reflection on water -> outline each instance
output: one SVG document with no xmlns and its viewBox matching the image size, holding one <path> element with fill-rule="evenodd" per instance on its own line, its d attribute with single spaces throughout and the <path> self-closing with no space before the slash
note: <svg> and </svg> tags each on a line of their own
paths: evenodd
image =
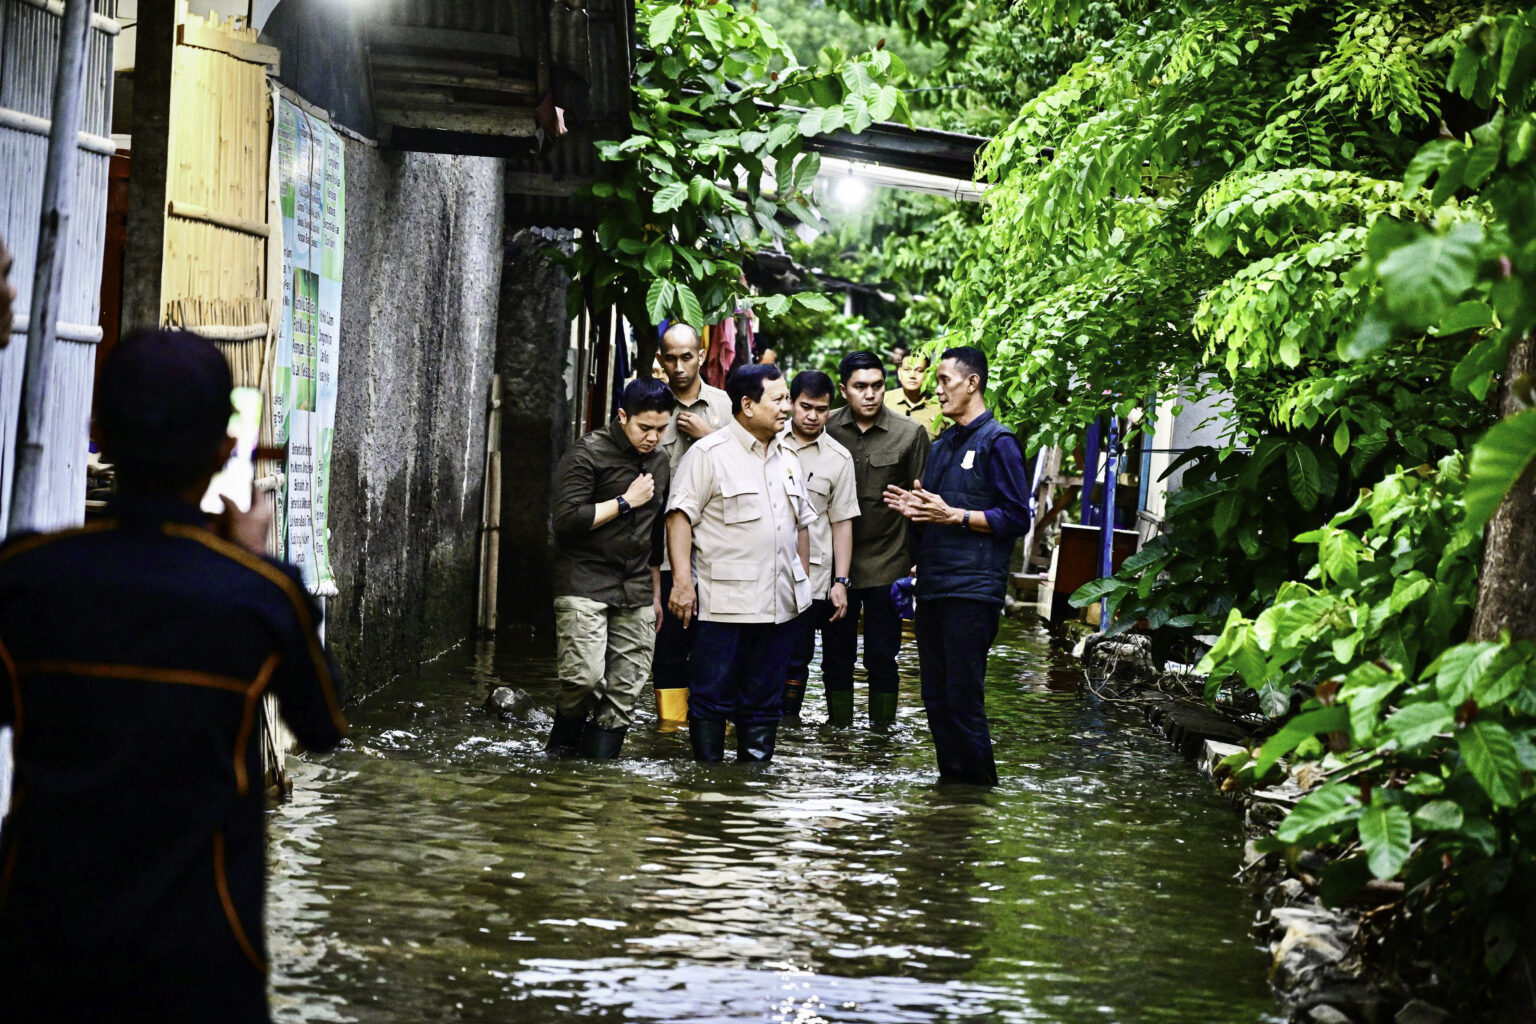
<svg viewBox="0 0 1536 1024">
<path fill-rule="evenodd" d="M 904 649 L 902 713 L 892 734 L 826 731 L 818 723 L 819 684 L 813 680 L 804 728 L 783 731 L 775 762 L 754 768 L 692 765 L 686 733 L 658 734 L 644 718 L 617 762 L 546 761 L 541 750 L 554 694 L 550 653 L 528 641 L 450 655 L 352 709 L 353 743 L 329 757 L 294 763 L 295 797 L 273 813 L 269 916 L 274 1014 L 282 1021 L 662 1021 L 666 1022 L 1263 1021 L 1278 1019 L 1264 980 L 1265 957 L 1247 939 L 1248 898 L 1232 877 L 1240 841 L 1237 819 L 1195 774 L 1131 716 L 1061 689 L 1066 670 L 1039 632 L 1005 621 L 991 664 L 988 701 L 1003 784 L 995 791 L 937 788 L 915 681 L 915 651 Z M 490 683 L 525 687 L 545 710 L 533 724 L 504 723 L 478 710 Z"/>
</svg>

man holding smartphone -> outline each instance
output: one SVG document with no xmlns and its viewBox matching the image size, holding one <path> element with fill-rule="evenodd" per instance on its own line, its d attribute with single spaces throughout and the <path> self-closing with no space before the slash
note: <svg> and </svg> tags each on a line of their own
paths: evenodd
<svg viewBox="0 0 1536 1024">
<path fill-rule="evenodd" d="M 230 452 L 231 372 L 214 344 L 189 332 L 156 331 L 130 336 L 105 360 L 97 394 L 97 434 L 104 454 L 117 470 L 118 492 L 107 519 L 58 533 L 12 536 L 0 549 L 0 686 L 0 722 L 14 733 L 15 799 L 0 831 L 0 1021 L 268 1021 L 262 905 L 265 881 L 264 805 L 257 712 L 264 694 L 275 694 L 293 734 L 312 751 L 332 749 L 346 732 L 334 669 L 319 637 L 320 614 L 293 568 L 263 555 L 270 514 L 263 497 L 248 514 L 231 508 L 211 523 L 197 505 Z"/>
</svg>

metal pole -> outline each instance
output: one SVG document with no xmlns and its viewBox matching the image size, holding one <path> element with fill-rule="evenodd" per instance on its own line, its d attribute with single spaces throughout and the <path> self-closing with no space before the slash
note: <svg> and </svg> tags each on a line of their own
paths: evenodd
<svg viewBox="0 0 1536 1024">
<path fill-rule="evenodd" d="M 92 0 L 66 0 L 60 31 L 60 57 L 55 80 L 48 153 L 42 196 L 39 237 L 27 339 L 11 530 L 51 528 L 45 468 L 45 402 L 55 346 L 60 291 L 69 238 L 70 206 L 77 159 L 81 106 Z"/>
<path fill-rule="evenodd" d="M 1099 577 L 1110 577 L 1113 573 L 1113 558 L 1115 515 L 1115 494 L 1119 439 L 1118 416 L 1111 415 L 1109 419 L 1108 434 L 1105 456 L 1103 498 L 1099 560 Z M 1099 628 L 1102 633 L 1109 628 L 1109 616 L 1104 613 L 1104 604 L 1101 600 L 1101 610 Z"/>
</svg>

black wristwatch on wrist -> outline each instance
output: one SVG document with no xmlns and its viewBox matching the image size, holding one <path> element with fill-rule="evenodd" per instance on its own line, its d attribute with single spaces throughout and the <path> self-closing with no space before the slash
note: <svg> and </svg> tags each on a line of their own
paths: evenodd
<svg viewBox="0 0 1536 1024">
<path fill-rule="evenodd" d="M 833 577 L 832 583 L 842 585 L 847 589 L 851 589 L 851 579 L 845 576 Z"/>
<path fill-rule="evenodd" d="M 623 516 L 629 514 L 633 511 L 631 506 L 621 494 L 616 499 L 618 507 L 618 515 Z"/>
</svg>

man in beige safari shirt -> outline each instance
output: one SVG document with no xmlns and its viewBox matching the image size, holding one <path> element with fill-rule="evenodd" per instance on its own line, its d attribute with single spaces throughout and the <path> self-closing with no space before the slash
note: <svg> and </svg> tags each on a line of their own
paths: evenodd
<svg viewBox="0 0 1536 1024">
<path fill-rule="evenodd" d="M 669 553 L 676 570 L 668 607 L 685 627 L 698 618 L 688 674 L 690 734 L 696 761 L 723 761 L 726 720 L 737 723 L 737 761 L 767 761 L 772 757 L 781 710 L 783 683 L 799 615 L 811 605 L 808 528 L 815 520 L 798 460 L 781 446 L 779 435 L 789 414 L 789 391 L 778 368 L 761 364 L 738 367 L 726 380 L 734 414 L 730 424 L 695 444 L 679 465 L 668 504 L 667 533 Z"/>
<path fill-rule="evenodd" d="M 662 335 L 657 358 L 677 405 L 658 448 L 667 455 L 670 471 L 674 476 L 684 455 L 698 441 L 725 427 L 732 419 L 731 400 L 723 390 L 708 385 L 701 379 L 702 356 L 698 331 L 690 325 L 674 322 Z M 695 631 L 672 614 L 668 605 L 673 579 L 670 561 L 664 552 L 661 573 L 662 618 L 656 636 L 651 668 L 656 696 L 659 725 L 662 731 L 674 731 L 688 719 L 687 665 Z"/>
<path fill-rule="evenodd" d="M 790 382 L 791 422 L 780 442 L 799 458 L 810 502 L 818 517 L 810 529 L 810 568 L 812 604 L 797 623 L 795 644 L 786 673 L 783 716 L 788 723 L 799 720 L 818 631 L 846 615 L 852 547 L 853 521 L 860 513 L 852 453 L 825 431 L 834 389 L 830 376 L 818 371 L 802 371 Z"/>
</svg>

